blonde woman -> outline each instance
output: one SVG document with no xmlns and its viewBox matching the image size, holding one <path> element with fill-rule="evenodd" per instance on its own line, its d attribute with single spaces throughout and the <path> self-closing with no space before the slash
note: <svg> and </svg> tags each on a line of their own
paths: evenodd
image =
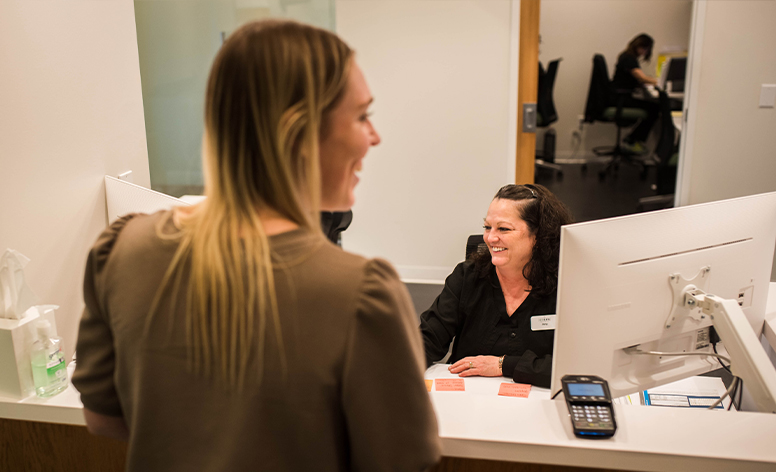
<svg viewBox="0 0 776 472">
<path fill-rule="evenodd" d="M 380 139 L 369 119 L 370 91 L 349 47 L 330 32 L 295 23 L 270 21 L 246 25 L 230 36 L 215 59 L 207 86 L 204 150 L 206 200 L 196 207 L 122 218 L 102 234 L 89 256 L 84 285 L 86 307 L 80 326 L 77 367 L 73 381 L 81 393 L 87 425 L 93 433 L 129 440 L 127 471 L 247 471 L 424 470 L 439 458 L 439 446 L 435 419 L 422 378 L 424 367 L 423 348 L 411 302 L 390 264 L 345 253 L 325 239 L 319 227 L 319 210 L 342 211 L 350 208 L 363 157 Z"/>
</svg>

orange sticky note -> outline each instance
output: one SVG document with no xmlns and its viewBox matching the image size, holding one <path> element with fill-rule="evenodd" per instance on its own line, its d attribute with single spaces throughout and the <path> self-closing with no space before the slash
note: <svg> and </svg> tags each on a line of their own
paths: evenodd
<svg viewBox="0 0 776 472">
<path fill-rule="evenodd" d="M 427 390 L 429 393 L 432 389 L 433 383 L 433 379 L 424 379 Z"/>
<path fill-rule="evenodd" d="M 523 398 L 528 398 L 531 388 L 531 384 L 505 383 L 501 383 L 499 390 L 498 395 L 503 396 L 507 396 Z"/>
<path fill-rule="evenodd" d="M 436 391 L 465 391 L 464 379 L 436 379 Z"/>
</svg>

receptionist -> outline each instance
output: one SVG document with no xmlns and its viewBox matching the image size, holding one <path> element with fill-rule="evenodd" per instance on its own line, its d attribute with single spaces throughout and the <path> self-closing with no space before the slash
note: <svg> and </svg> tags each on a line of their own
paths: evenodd
<svg viewBox="0 0 776 472">
<path fill-rule="evenodd" d="M 449 370 L 460 376 L 510 377 L 516 382 L 549 388 L 551 376 L 561 226 L 573 222 L 572 215 L 563 203 L 542 185 L 506 185 L 499 190 L 490 204 L 484 222 L 484 239 L 488 251 L 477 251 L 464 262 L 460 263 L 446 279 L 444 289 L 428 310 L 421 315 L 421 325 L 427 366 L 443 358 L 454 338 Z"/>
</svg>

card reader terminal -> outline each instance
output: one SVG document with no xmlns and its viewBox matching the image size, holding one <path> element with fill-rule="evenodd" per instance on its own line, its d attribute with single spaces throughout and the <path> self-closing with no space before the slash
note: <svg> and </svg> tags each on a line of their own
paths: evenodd
<svg viewBox="0 0 776 472">
<path fill-rule="evenodd" d="M 574 434 L 579 437 L 586 438 L 607 438 L 613 436 L 616 430 L 616 426 L 610 393 L 607 382 L 598 376 L 566 375 L 561 379 L 562 387 L 572 423 Z"/>
</svg>

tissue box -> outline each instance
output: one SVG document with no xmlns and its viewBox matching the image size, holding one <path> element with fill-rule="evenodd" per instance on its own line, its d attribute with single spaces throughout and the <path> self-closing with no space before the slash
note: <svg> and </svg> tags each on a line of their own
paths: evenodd
<svg viewBox="0 0 776 472">
<path fill-rule="evenodd" d="M 22 399 L 34 393 L 34 386 L 31 367 L 30 352 L 32 344 L 36 339 L 35 322 L 40 319 L 48 319 L 56 333 L 55 311 L 49 308 L 42 315 L 35 305 L 26 311 L 21 320 L 0 319 L 0 396 Z"/>
</svg>

